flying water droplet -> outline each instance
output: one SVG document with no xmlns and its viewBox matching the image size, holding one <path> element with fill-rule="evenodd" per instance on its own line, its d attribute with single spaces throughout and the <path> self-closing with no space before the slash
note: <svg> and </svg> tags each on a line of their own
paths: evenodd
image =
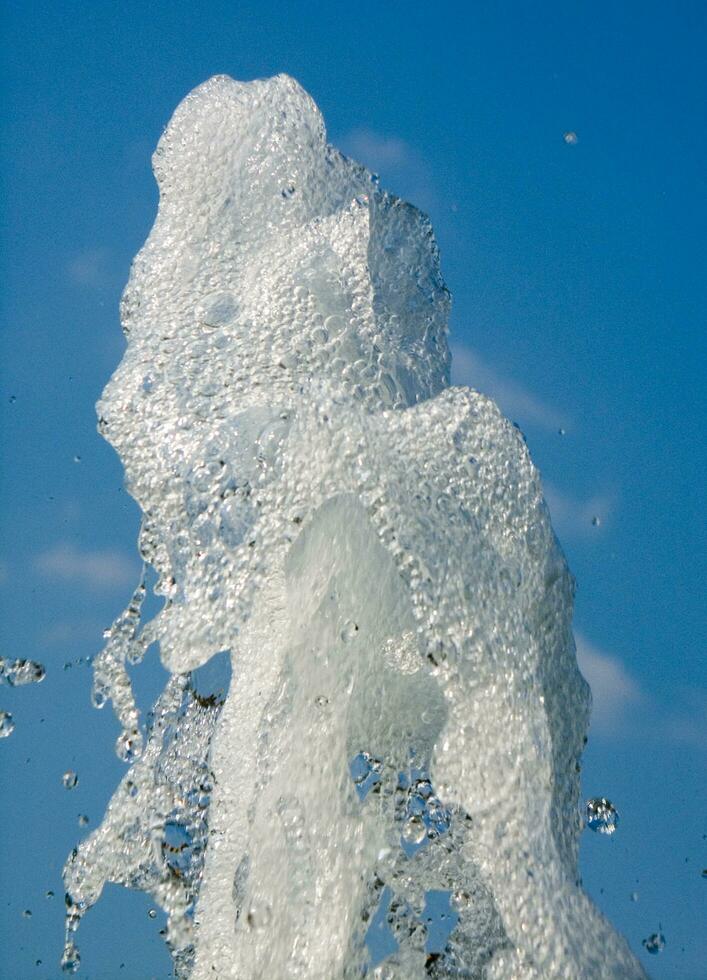
<svg viewBox="0 0 707 980">
<path fill-rule="evenodd" d="M 73 789 L 77 786 L 78 782 L 78 777 L 76 773 L 71 770 L 67 770 L 63 775 L 62 780 L 63 784 L 66 789 Z"/>
<path fill-rule="evenodd" d="M 0 683 L 6 682 L 10 686 L 14 687 L 23 686 L 32 683 L 39 683 L 44 679 L 46 672 L 42 664 L 31 660 L 19 659 L 13 661 L 0 658 Z"/>
<path fill-rule="evenodd" d="M 612 803 L 607 798 L 594 798 L 587 801 L 586 808 L 586 819 L 587 825 L 592 831 L 601 833 L 607 835 L 612 835 L 615 831 L 618 825 L 619 817 L 618 813 Z"/>
<path fill-rule="evenodd" d="M 63 972 L 69 974 L 74 974 L 78 971 L 80 964 L 80 956 L 78 948 L 72 941 L 66 943 L 60 965 Z"/>
<path fill-rule="evenodd" d="M 563 136 L 564 142 L 568 145 L 575 146 L 578 142 L 578 137 L 575 131 L 566 131 Z"/>
<path fill-rule="evenodd" d="M 642 941 L 642 944 L 648 953 L 655 955 L 659 954 L 665 948 L 666 940 L 661 931 L 658 931 Z"/>
<path fill-rule="evenodd" d="M 84 814 L 80 814 L 78 820 L 79 826 L 86 826 L 89 822 L 89 817 Z"/>
<path fill-rule="evenodd" d="M 0 711 L 0 739 L 11 735 L 15 728 L 15 724 L 11 713 L 4 711 Z"/>
</svg>

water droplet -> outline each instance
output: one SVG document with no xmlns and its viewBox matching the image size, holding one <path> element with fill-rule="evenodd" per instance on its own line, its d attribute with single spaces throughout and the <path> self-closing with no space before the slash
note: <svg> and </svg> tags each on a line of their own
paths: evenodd
<svg viewBox="0 0 707 980">
<path fill-rule="evenodd" d="M 638 892 L 634 891 L 633 891 L 630 896 L 631 901 L 633 902 L 637 902 L 639 898 Z"/>
<path fill-rule="evenodd" d="M 8 737 L 14 731 L 15 725 L 12 715 L 8 712 L 4 711 L 0 711 L 0 737 Z"/>
<path fill-rule="evenodd" d="M 598 527 L 601 525 L 601 521 L 600 517 L 595 515 L 594 517 L 593 515 L 591 522 L 594 527 Z"/>
<path fill-rule="evenodd" d="M 343 642 L 349 642 L 356 637 L 359 630 L 358 625 L 352 621 L 348 621 L 344 626 L 341 632 L 341 638 Z"/>
<path fill-rule="evenodd" d="M 613 834 L 618 826 L 619 816 L 613 804 L 607 798 L 594 798 L 587 801 L 586 808 L 586 819 L 587 825 L 592 831 L 601 833 L 607 835 Z"/>
<path fill-rule="evenodd" d="M 561 426 L 558 430 L 558 434 L 561 436 L 563 436 L 566 434 L 566 430 L 562 427 Z"/>
<path fill-rule="evenodd" d="M 419 844 L 424 840 L 426 833 L 426 828 L 423 820 L 419 815 L 414 815 L 405 822 L 402 833 L 403 839 L 406 843 L 415 845 Z"/>
<path fill-rule="evenodd" d="M 642 941 L 642 944 L 648 953 L 655 955 L 659 954 L 664 948 L 666 944 L 666 940 L 662 932 L 658 931 Z"/>
<path fill-rule="evenodd" d="M 73 461 L 76 463 L 80 463 L 82 459 L 82 458 L 80 455 L 76 454 L 75 456 L 74 454 Z"/>
<path fill-rule="evenodd" d="M 31 918 L 32 916 L 32 911 L 29 909 L 25 909 L 22 914 L 24 918 Z"/>
<path fill-rule="evenodd" d="M 150 908 L 152 909 L 149 909 L 147 914 L 150 919 L 155 919 L 157 914 L 156 910 L 154 908 Z"/>
<path fill-rule="evenodd" d="M 53 890 L 47 890 L 45 898 L 49 899 L 53 898 L 55 894 Z"/>
<path fill-rule="evenodd" d="M 62 780 L 63 784 L 66 789 L 72 789 L 76 787 L 78 783 L 78 777 L 76 773 L 72 770 L 68 770 L 62 775 Z"/>
<path fill-rule="evenodd" d="M 80 957 L 79 950 L 73 942 L 67 942 L 65 946 L 60 965 L 63 972 L 69 974 L 73 974 L 78 971 L 80 964 Z"/>
<path fill-rule="evenodd" d="M 12 661 L 0 658 L 0 683 L 5 682 L 10 686 L 17 687 L 32 683 L 39 683 L 44 679 L 46 671 L 42 664 L 31 660 L 19 659 Z"/>
<path fill-rule="evenodd" d="M 79 826 L 86 826 L 89 822 L 89 817 L 84 814 L 80 814 L 78 820 Z"/>
<path fill-rule="evenodd" d="M 575 131 L 566 131 L 563 136 L 564 142 L 568 145 L 576 145 L 578 142 L 578 137 Z"/>
</svg>

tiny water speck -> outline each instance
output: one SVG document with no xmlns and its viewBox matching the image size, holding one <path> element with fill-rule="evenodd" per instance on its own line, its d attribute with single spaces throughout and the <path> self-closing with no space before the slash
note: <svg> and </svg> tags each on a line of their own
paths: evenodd
<svg viewBox="0 0 707 980">
<path fill-rule="evenodd" d="M 601 525 L 601 521 L 600 517 L 596 515 L 592 517 L 592 521 L 591 522 L 594 527 L 598 527 Z"/>
<path fill-rule="evenodd" d="M 564 141 L 567 145 L 576 145 L 578 142 L 578 137 L 575 131 L 571 131 L 565 132 L 563 137 Z"/>
<path fill-rule="evenodd" d="M 83 814 L 79 815 L 78 820 L 79 826 L 86 826 L 89 822 L 89 818 L 86 814 Z"/>
</svg>

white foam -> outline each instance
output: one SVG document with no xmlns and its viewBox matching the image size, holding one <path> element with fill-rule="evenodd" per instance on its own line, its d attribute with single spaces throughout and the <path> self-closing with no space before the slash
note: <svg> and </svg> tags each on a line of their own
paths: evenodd
<svg viewBox="0 0 707 980">
<path fill-rule="evenodd" d="M 178 108 L 153 157 L 161 200 L 154 228 L 134 263 L 121 310 L 128 347 L 99 404 L 100 430 L 121 455 L 128 488 L 145 513 L 140 551 L 158 573 L 164 611 L 140 629 L 141 592 L 111 633 L 96 672 L 99 697 L 112 698 L 134 754 L 141 753 L 139 721 L 124 665 L 158 640 L 163 663 L 176 675 L 157 708 L 145 750 L 124 779 L 102 824 L 66 866 L 75 924 L 108 879 L 146 888 L 167 908 L 178 973 L 198 979 L 359 977 L 370 955 L 363 939 L 382 896 L 394 896 L 387 919 L 400 948 L 373 973 L 382 977 L 596 978 L 641 977 L 641 967 L 577 885 L 579 761 L 590 696 L 577 667 L 571 632 L 573 584 L 551 528 L 540 485 L 522 437 L 488 398 L 468 389 L 449 387 L 448 300 L 428 219 L 382 190 L 369 172 L 328 146 L 320 113 L 305 92 L 287 76 L 244 84 L 220 75 L 197 88 Z M 429 890 L 450 891 L 459 919 L 443 954 L 429 957 L 422 911 Z M 232 681 L 225 704 L 196 696 L 184 675 L 223 650 L 231 651 Z"/>
</svg>

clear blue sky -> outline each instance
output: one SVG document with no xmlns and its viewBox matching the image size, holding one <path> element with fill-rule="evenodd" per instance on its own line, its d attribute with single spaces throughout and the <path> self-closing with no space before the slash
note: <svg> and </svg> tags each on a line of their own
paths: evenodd
<svg viewBox="0 0 707 980">
<path fill-rule="evenodd" d="M 123 351 L 117 305 L 131 259 L 147 235 L 157 206 L 150 154 L 175 105 L 191 88 L 216 72 L 248 79 L 287 70 L 307 88 L 323 110 L 331 140 L 379 172 L 383 184 L 428 210 L 438 235 L 445 277 L 454 297 L 452 340 L 457 347 L 456 379 L 490 392 L 522 427 L 546 483 L 556 525 L 578 583 L 576 622 L 584 664 L 595 680 L 597 707 L 583 770 L 585 796 L 606 795 L 618 806 L 622 823 L 612 840 L 585 833 L 582 862 L 585 885 L 658 979 L 707 979 L 705 779 L 707 691 L 704 604 L 704 488 L 705 196 L 705 64 L 707 8 L 703 2 L 466 2 L 289 3 L 69 2 L 6 4 L 2 35 L 2 138 L 5 199 L 2 250 L 2 536 L 0 574 L 2 654 L 44 661 L 48 676 L 40 686 L 0 691 L 0 709 L 13 711 L 17 730 L 0 744 L 4 820 L 0 848 L 0 976 L 12 980 L 57 977 L 62 925 L 60 867 L 79 835 L 78 813 L 97 821 L 123 769 L 113 753 L 116 722 L 89 706 L 90 670 L 63 664 L 97 651 L 102 628 L 122 609 L 136 577 L 137 508 L 121 489 L 121 466 L 95 431 L 94 402 Z M 80 934 L 85 978 L 142 980 L 169 975 L 170 964 L 145 898 L 115 889 L 89 914 Z M 155 658 L 135 673 L 144 706 L 163 685 Z M 640 943 L 660 925 L 668 942 L 662 955 L 649 957 Z M 66 791 L 60 776 L 69 766 L 79 772 L 79 787 Z"/>
</svg>

